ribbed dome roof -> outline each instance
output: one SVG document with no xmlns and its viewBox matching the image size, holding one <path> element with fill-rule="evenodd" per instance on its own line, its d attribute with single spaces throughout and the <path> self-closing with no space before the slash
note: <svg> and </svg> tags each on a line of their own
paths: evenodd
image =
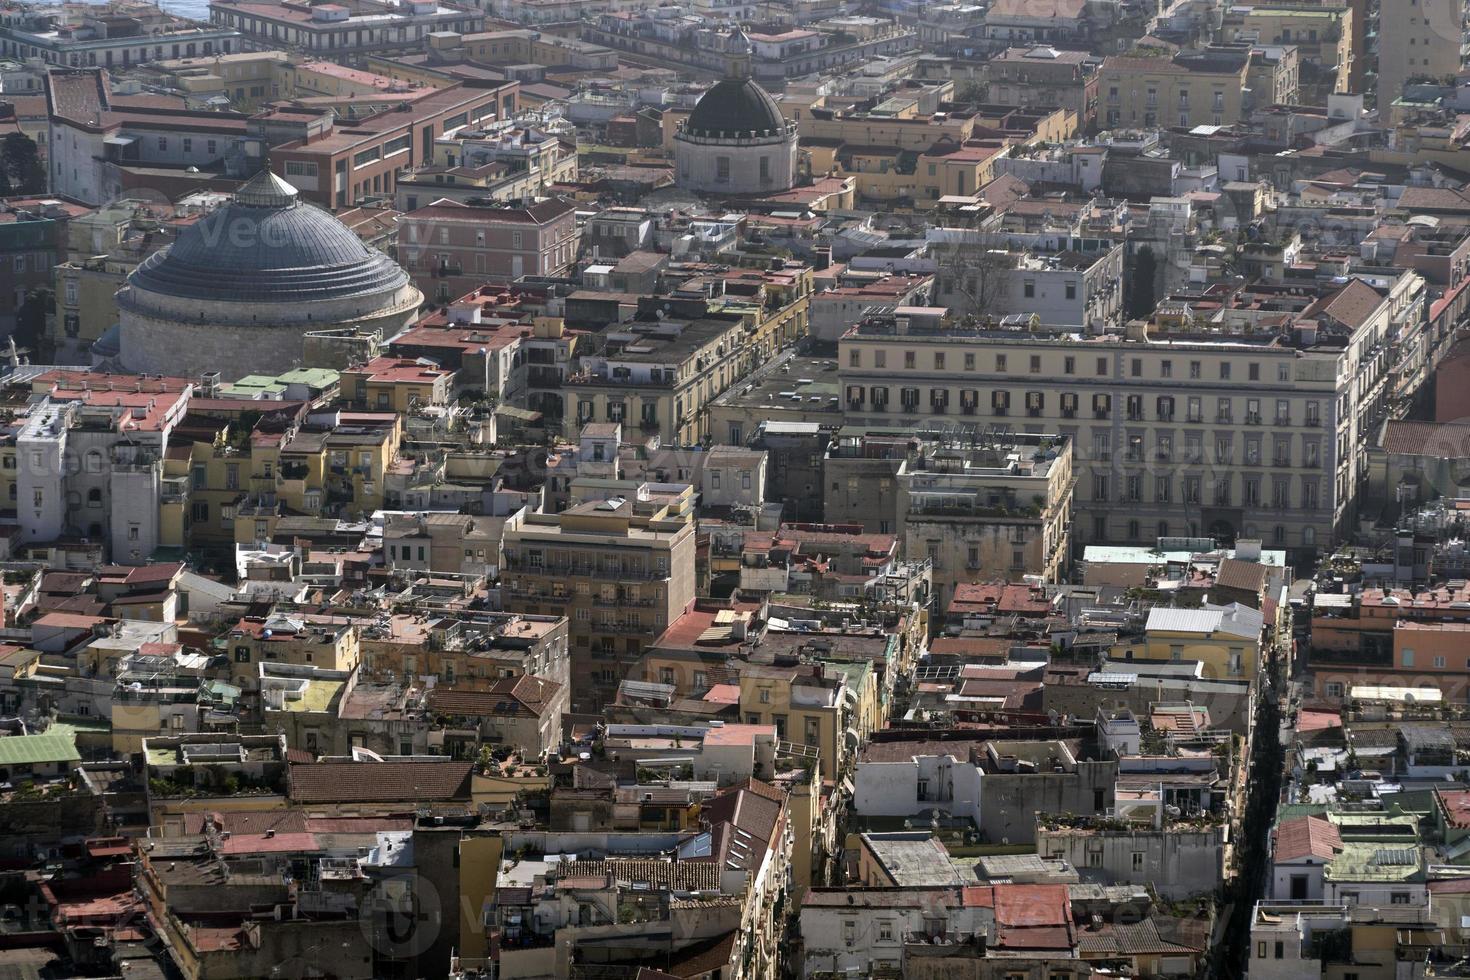
<svg viewBox="0 0 1470 980">
<path fill-rule="evenodd" d="M 757 137 L 785 133 L 786 122 L 776 101 L 762 88 L 751 79 L 727 78 L 717 83 L 702 96 L 685 124 L 685 133 L 706 138 L 749 138 L 753 132 Z"/>
<path fill-rule="evenodd" d="M 185 229 L 173 246 L 149 257 L 130 275 L 129 283 L 139 289 L 172 297 L 217 301 L 245 300 L 255 303 L 293 303 L 396 291 L 408 282 L 408 275 L 386 255 L 365 245 L 350 229 L 324 210 L 299 202 L 295 187 L 266 170 L 239 188 L 231 202 Z"/>
</svg>

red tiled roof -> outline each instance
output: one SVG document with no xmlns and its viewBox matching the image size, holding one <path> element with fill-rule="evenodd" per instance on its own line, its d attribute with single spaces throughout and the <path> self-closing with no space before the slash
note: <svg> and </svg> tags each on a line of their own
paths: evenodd
<svg viewBox="0 0 1470 980">
<path fill-rule="evenodd" d="M 1398 455 L 1428 456 L 1436 458 L 1452 459 L 1470 456 L 1470 423 L 1458 422 L 1441 423 L 1405 420 L 1391 420 L 1386 423 L 1380 447 L 1387 453 Z"/>
<path fill-rule="evenodd" d="M 469 800 L 473 763 L 456 761 L 434 762 L 401 761 L 383 762 L 332 762 L 299 763 L 290 766 L 290 797 L 298 803 L 404 802 Z"/>
<path fill-rule="evenodd" d="M 453 715 L 481 716 L 524 712 L 538 717 L 547 711 L 560 688 L 555 682 L 531 675 L 522 675 L 516 678 L 503 678 L 484 690 L 475 690 L 436 686 L 429 694 L 429 705 L 432 710 Z"/>
<path fill-rule="evenodd" d="M 1343 843 L 1339 832 L 1335 825 L 1325 818 L 1311 815 L 1286 820 L 1275 830 L 1275 861 L 1293 861 L 1311 857 L 1325 861 L 1329 860 L 1342 849 Z"/>
<path fill-rule="evenodd" d="M 301 852 L 317 851 L 320 847 L 315 836 L 307 832 L 299 833 L 234 835 L 221 841 L 221 853 L 227 855 L 239 855 L 261 853 Z"/>
</svg>

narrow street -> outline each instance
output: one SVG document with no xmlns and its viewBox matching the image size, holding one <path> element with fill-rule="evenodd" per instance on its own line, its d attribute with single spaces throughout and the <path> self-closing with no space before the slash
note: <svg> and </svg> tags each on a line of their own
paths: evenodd
<svg viewBox="0 0 1470 980">
<path fill-rule="evenodd" d="M 1269 871 L 1267 845 L 1281 790 L 1285 745 L 1288 736 L 1282 725 L 1281 699 L 1287 696 L 1290 686 L 1284 670 L 1285 655 L 1279 650 L 1268 661 L 1261 675 L 1248 776 L 1246 808 L 1238 831 L 1238 873 L 1226 895 L 1225 922 L 1211 967 L 1212 980 L 1237 980 L 1246 976 L 1249 962 L 1251 921 L 1255 903 L 1264 895 Z"/>
</svg>

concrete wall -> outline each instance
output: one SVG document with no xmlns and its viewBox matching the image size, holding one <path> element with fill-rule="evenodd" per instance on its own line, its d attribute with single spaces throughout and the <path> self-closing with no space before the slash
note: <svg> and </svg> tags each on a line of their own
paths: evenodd
<svg viewBox="0 0 1470 980">
<path fill-rule="evenodd" d="M 1161 898 L 1167 901 L 1181 900 L 1214 892 L 1223 882 L 1223 849 L 1225 834 L 1223 825 L 1196 829 L 1184 826 L 1172 826 L 1162 831 L 1147 828 L 1122 831 L 1079 832 L 1065 829 L 1057 831 L 1039 830 L 1036 835 L 1038 853 L 1047 858 L 1064 858 L 1077 869 L 1083 881 L 1110 884 L 1153 885 Z M 1067 812 L 1058 807 L 1050 812 Z"/>
</svg>

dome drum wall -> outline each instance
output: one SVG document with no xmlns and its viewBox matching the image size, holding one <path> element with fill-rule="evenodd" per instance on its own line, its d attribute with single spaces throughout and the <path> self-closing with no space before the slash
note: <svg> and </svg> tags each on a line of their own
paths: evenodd
<svg viewBox="0 0 1470 980">
<path fill-rule="evenodd" d="M 674 138 L 678 185 L 688 190 L 715 195 L 743 195 L 779 192 L 793 187 L 797 176 L 798 134 L 796 124 L 784 117 L 777 102 L 763 89 L 749 78 L 728 78 L 716 84 L 703 95 Z"/>
<path fill-rule="evenodd" d="M 295 188 L 265 170 L 239 189 L 232 201 L 183 231 L 174 245 L 144 260 L 118 293 L 121 362 L 128 370 L 188 377 L 216 369 L 228 380 L 252 373 L 278 374 L 300 363 L 303 333 L 357 325 L 378 326 L 389 335 L 415 318 L 423 297 L 404 270 L 383 253 L 371 248 L 328 212 L 299 202 Z"/>
<path fill-rule="evenodd" d="M 378 329 L 388 337 L 408 326 L 418 316 L 417 290 L 412 291 L 416 301 L 409 306 L 383 311 L 374 316 L 346 317 L 337 321 L 303 322 L 299 320 L 248 323 L 213 320 L 202 322 L 151 316 L 131 308 L 120 320 L 120 341 L 123 365 L 131 372 L 193 378 L 207 372 L 218 371 L 222 380 L 231 381 L 248 374 L 276 375 L 302 366 L 304 333 L 354 325 L 368 331 Z"/>
</svg>

